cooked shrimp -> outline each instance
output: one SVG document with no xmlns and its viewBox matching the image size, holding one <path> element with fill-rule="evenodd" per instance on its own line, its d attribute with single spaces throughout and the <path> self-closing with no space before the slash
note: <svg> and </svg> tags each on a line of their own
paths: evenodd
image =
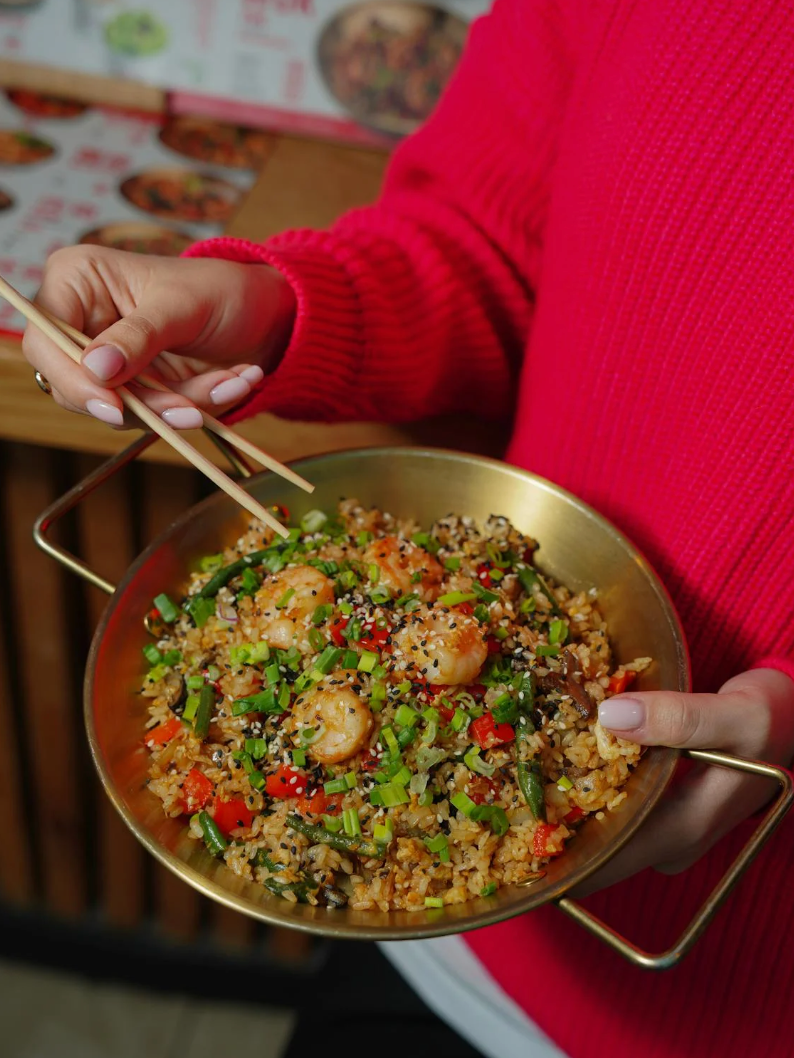
<svg viewBox="0 0 794 1058">
<path fill-rule="evenodd" d="M 378 568 L 380 581 L 399 595 L 415 593 L 425 602 L 431 602 L 437 598 L 443 574 L 442 567 L 436 558 L 412 542 L 393 536 L 388 536 L 376 540 L 368 546 L 364 554 L 364 561 Z"/>
<path fill-rule="evenodd" d="M 355 674 L 341 672 L 326 680 L 299 698 L 292 709 L 291 722 L 295 730 L 310 728 L 320 732 L 319 737 L 307 747 L 307 753 L 315 760 L 325 765 L 338 763 L 352 757 L 364 747 L 373 726 L 373 717 L 369 707 L 344 679 L 354 680 Z"/>
<path fill-rule="evenodd" d="M 476 619 L 455 609 L 437 610 L 423 607 L 411 615 L 404 626 L 394 634 L 395 657 L 401 657 L 408 668 L 430 683 L 444 685 L 463 685 L 474 681 L 487 657 L 487 647 L 484 635 Z"/>
<path fill-rule="evenodd" d="M 308 634 L 311 616 L 318 605 L 334 603 L 334 592 L 332 580 L 310 565 L 286 569 L 268 578 L 255 596 L 255 606 L 258 611 L 257 626 L 260 633 L 270 646 L 285 650 L 295 645 L 302 650 L 308 649 Z"/>
</svg>

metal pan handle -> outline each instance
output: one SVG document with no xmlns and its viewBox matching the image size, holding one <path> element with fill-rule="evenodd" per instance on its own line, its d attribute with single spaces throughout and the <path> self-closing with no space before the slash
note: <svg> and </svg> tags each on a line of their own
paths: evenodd
<svg viewBox="0 0 794 1058">
<path fill-rule="evenodd" d="M 109 594 L 115 592 L 115 585 L 104 578 L 67 550 L 56 543 L 49 536 L 51 529 L 62 517 L 73 509 L 86 497 L 158 440 L 157 434 L 146 432 L 125 449 L 101 465 L 94 471 L 46 509 L 35 522 L 33 532 L 34 540 L 39 547 L 70 571 L 80 576 L 90 584 Z M 206 431 L 207 435 L 227 458 L 235 470 L 244 478 L 250 477 L 252 473 L 250 465 L 232 446 L 214 434 Z"/>
<path fill-rule="evenodd" d="M 570 898 L 564 897 L 556 902 L 558 907 L 583 927 L 633 964 L 645 969 L 664 970 L 677 965 L 690 950 L 709 924 L 715 914 L 783 819 L 794 801 L 794 775 L 785 768 L 710 750 L 687 750 L 686 755 L 694 760 L 774 779 L 780 785 L 780 791 L 767 813 L 724 875 L 698 910 L 692 920 L 673 945 L 657 955 L 643 950 Z"/>
</svg>

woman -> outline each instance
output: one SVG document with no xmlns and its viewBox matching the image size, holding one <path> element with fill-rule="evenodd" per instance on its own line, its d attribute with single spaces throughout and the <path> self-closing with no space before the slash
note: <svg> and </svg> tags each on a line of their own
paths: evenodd
<svg viewBox="0 0 794 1058">
<path fill-rule="evenodd" d="M 97 336 L 81 367 L 70 364 L 34 330 L 25 337 L 27 358 L 50 380 L 61 404 L 121 424 L 121 403 L 114 391 L 166 347 L 180 358 L 181 398 L 147 397 L 176 426 L 196 425 L 190 402 L 223 408 L 241 399 L 235 419 L 265 410 L 300 418 L 406 420 L 451 411 L 516 417 L 507 459 L 566 486 L 620 525 L 648 555 L 674 596 L 692 651 L 696 694 L 644 693 L 611 698 L 599 711 L 603 724 L 644 744 L 714 748 L 788 764 L 794 755 L 794 551 L 789 535 L 794 516 L 794 402 L 790 366 L 794 342 L 791 163 L 794 148 L 794 18 L 773 0 L 589 4 L 548 0 L 498 0 L 491 15 L 476 24 L 457 76 L 433 119 L 395 154 L 380 203 L 345 217 L 329 232 L 289 232 L 260 247 L 224 238 L 192 248 L 190 261 L 166 262 L 84 247 L 53 256 L 39 298 L 43 305 Z M 425 947 L 403 967 L 447 1018 L 488 1054 L 681 1057 L 791 1054 L 786 1014 L 794 976 L 794 949 L 786 940 L 794 916 L 792 826 L 788 824 L 683 966 L 660 978 L 626 966 L 550 908 L 452 943 L 478 1000 L 440 993 L 446 979 Z M 641 944 L 664 948 L 727 866 L 771 792 L 767 785 L 714 769 L 690 774 L 625 851 L 598 878 L 593 910 Z"/>
</svg>

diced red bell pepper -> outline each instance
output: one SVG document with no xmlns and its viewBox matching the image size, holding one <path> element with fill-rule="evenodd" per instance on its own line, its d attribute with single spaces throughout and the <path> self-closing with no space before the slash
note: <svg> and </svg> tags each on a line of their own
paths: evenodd
<svg viewBox="0 0 794 1058">
<path fill-rule="evenodd" d="M 281 764 L 275 773 L 268 775 L 266 779 L 265 790 L 270 797 L 282 799 L 301 796 L 305 791 L 309 780 L 305 773 L 297 769 Z"/>
<path fill-rule="evenodd" d="M 310 791 L 306 789 L 303 794 L 299 796 L 296 807 L 299 814 L 304 815 L 308 814 L 317 815 L 321 815 L 326 812 L 327 804 L 327 797 L 322 787 L 316 787 Z"/>
<path fill-rule="evenodd" d="M 438 702 L 435 706 L 443 720 L 447 723 L 451 722 L 454 715 L 455 709 L 440 702 Z"/>
<path fill-rule="evenodd" d="M 489 795 L 495 797 L 499 790 L 499 784 L 492 779 L 484 776 L 477 776 L 470 779 L 466 785 L 466 791 L 471 800 L 476 804 L 484 804 L 488 799 Z"/>
<path fill-rule="evenodd" d="M 478 582 L 485 588 L 491 588 L 493 584 L 490 574 L 491 564 L 485 563 L 478 566 L 476 570 Z"/>
<path fill-rule="evenodd" d="M 489 656 L 490 655 L 501 653 L 502 650 L 501 643 L 495 636 L 486 636 L 486 645 Z"/>
<path fill-rule="evenodd" d="M 223 834 L 228 837 L 236 829 L 249 829 L 253 820 L 253 815 L 243 799 L 237 797 L 236 799 L 224 800 L 216 799 L 213 809 L 211 813 L 216 824 Z"/>
<path fill-rule="evenodd" d="M 332 623 L 330 627 L 330 635 L 335 645 L 340 646 L 344 646 L 346 641 L 343 635 L 343 632 L 347 624 L 347 619 L 343 618 L 337 618 Z"/>
<path fill-rule="evenodd" d="M 148 731 L 145 736 L 144 742 L 147 747 L 152 748 L 155 746 L 163 746 L 170 742 L 173 738 L 182 728 L 182 724 L 179 718 L 175 717 L 167 721 Z"/>
<path fill-rule="evenodd" d="M 577 806 L 575 806 L 563 817 L 563 821 L 568 825 L 573 825 L 580 821 L 585 815 L 584 810 Z"/>
<path fill-rule="evenodd" d="M 461 602 L 463 603 L 456 604 L 453 608 L 467 615 L 472 615 L 474 610 L 473 606 L 471 602 Z"/>
<path fill-rule="evenodd" d="M 366 755 L 362 758 L 361 765 L 362 769 L 370 773 L 379 770 L 382 764 L 381 758 L 374 752 L 371 749 L 366 751 Z"/>
<path fill-rule="evenodd" d="M 563 852 L 563 847 L 557 848 L 553 846 L 549 847 L 549 841 L 552 834 L 558 829 L 555 825 L 539 823 L 535 831 L 533 841 L 533 852 L 536 857 L 550 857 L 559 855 Z"/>
<path fill-rule="evenodd" d="M 486 687 L 481 684 L 472 684 L 467 687 L 469 693 L 475 698 L 480 698 L 484 696 L 486 692 Z"/>
<path fill-rule="evenodd" d="M 483 715 L 472 722 L 469 728 L 470 733 L 473 739 L 482 749 L 487 750 L 499 745 L 507 744 L 515 739 L 515 731 L 509 723 L 496 723 L 491 712 L 487 711 Z"/>
<path fill-rule="evenodd" d="M 191 814 L 206 807 L 212 798 L 214 788 L 210 779 L 195 767 L 190 770 L 183 783 L 180 802 L 186 814 Z"/>
<path fill-rule="evenodd" d="M 365 629 L 362 639 L 362 643 L 368 647 L 373 647 L 377 650 L 382 650 L 387 644 L 391 631 L 389 627 L 379 627 L 376 625 L 372 627 Z"/>
<path fill-rule="evenodd" d="M 608 688 L 610 694 L 618 694 L 623 693 L 636 677 L 636 673 L 631 671 L 625 671 L 622 673 L 610 676 Z"/>
</svg>

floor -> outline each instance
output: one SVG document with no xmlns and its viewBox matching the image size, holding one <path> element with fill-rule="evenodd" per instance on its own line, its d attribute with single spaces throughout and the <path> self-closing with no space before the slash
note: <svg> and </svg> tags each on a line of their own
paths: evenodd
<svg viewBox="0 0 794 1058">
<path fill-rule="evenodd" d="M 217 1058 L 227 1053 L 231 1028 L 238 1053 L 259 1058 L 280 1058 L 293 1028 L 293 1014 L 289 1011 L 196 1000 L 180 995 L 161 997 L 133 987 L 101 984 L 67 974 L 0 960 L 0 1017 L 3 1058 L 191 1058 Z"/>
</svg>

